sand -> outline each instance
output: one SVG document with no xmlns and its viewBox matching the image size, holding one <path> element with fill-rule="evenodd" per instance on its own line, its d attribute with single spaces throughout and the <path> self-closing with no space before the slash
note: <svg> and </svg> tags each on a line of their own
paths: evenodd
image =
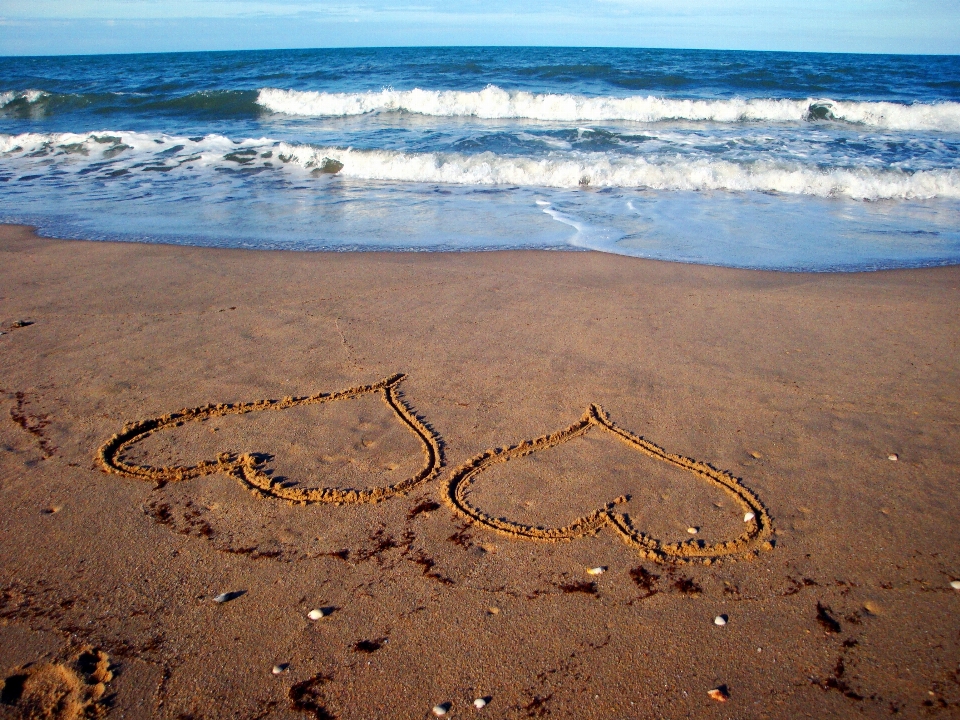
<svg viewBox="0 0 960 720">
<path fill-rule="evenodd" d="M 0 717 L 253 718 L 425 718 L 445 703 L 450 717 L 652 718 L 945 717 L 960 715 L 960 593 L 949 585 L 960 577 L 957 480 L 960 462 L 960 267 L 838 275 L 768 273 L 666 263 L 584 252 L 408 253 L 286 253 L 40 239 L 25 227 L 0 227 L 0 655 Z"/>
</svg>

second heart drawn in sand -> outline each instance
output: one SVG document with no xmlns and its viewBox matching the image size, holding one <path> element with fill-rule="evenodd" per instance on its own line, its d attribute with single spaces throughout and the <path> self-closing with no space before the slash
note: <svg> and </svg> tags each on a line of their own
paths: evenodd
<svg viewBox="0 0 960 720">
<path fill-rule="evenodd" d="M 457 513 L 484 527 L 512 537 L 545 541 L 571 540 L 595 534 L 604 528 L 609 528 L 644 558 L 659 562 L 710 564 L 724 558 L 747 558 L 764 549 L 771 549 L 772 524 L 770 516 L 758 498 L 731 475 L 702 462 L 668 453 L 662 448 L 615 425 L 599 405 L 591 405 L 579 421 L 562 430 L 503 449 L 488 450 L 477 455 L 455 470 L 446 484 L 445 499 Z M 711 543 L 693 539 L 677 543 L 665 543 L 647 535 L 634 526 L 629 515 L 613 511 L 616 506 L 627 502 L 629 498 L 622 496 L 605 506 L 562 527 L 548 528 L 530 525 L 492 516 L 470 503 L 468 496 L 470 487 L 481 473 L 492 466 L 548 449 L 584 435 L 594 428 L 611 434 L 631 448 L 647 456 L 689 473 L 701 480 L 721 489 L 735 500 L 744 513 L 746 530 L 737 537 L 726 541 Z"/>
<path fill-rule="evenodd" d="M 254 402 L 211 405 L 183 410 L 156 418 L 128 424 L 101 447 L 97 456 L 98 463 L 105 472 L 161 483 L 185 480 L 221 472 L 236 478 L 257 494 L 285 500 L 296 504 L 329 503 L 341 504 L 378 502 L 387 498 L 406 493 L 436 477 L 443 461 L 439 438 L 415 413 L 399 394 L 398 386 L 405 376 L 398 373 L 379 382 L 337 392 Z M 272 479 L 263 470 L 263 462 L 260 456 L 253 454 L 222 453 L 214 461 L 204 461 L 191 466 L 168 466 L 156 467 L 126 462 L 121 458 L 125 449 L 161 431 L 214 417 L 269 411 L 281 411 L 307 405 L 315 405 L 353 399 L 372 394 L 379 394 L 398 419 L 421 443 L 424 459 L 423 467 L 412 476 L 394 484 L 364 489 L 344 489 L 332 487 L 307 488 L 289 487 Z"/>
</svg>

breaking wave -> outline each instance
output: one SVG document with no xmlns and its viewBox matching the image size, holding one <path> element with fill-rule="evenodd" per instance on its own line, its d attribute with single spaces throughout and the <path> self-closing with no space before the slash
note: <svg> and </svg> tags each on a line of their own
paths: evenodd
<svg viewBox="0 0 960 720">
<path fill-rule="evenodd" d="M 282 142 L 265 138 L 234 141 L 219 134 L 193 138 L 145 133 L 107 132 L 83 134 L 72 133 L 0 135 L 0 155 L 9 180 L 51 177 L 61 173 L 111 177 L 147 172 L 177 173 L 228 172 L 283 172 L 401 183 L 439 183 L 482 186 L 638 188 L 673 191 L 746 191 L 850 198 L 862 200 L 960 198 L 960 169 L 910 171 L 894 169 L 852 168 L 826 168 L 782 161 L 733 162 L 719 159 L 671 157 L 652 162 L 640 157 L 607 153 L 555 152 L 545 157 L 519 157 L 486 152 L 473 155 L 458 153 L 421 153 L 329 147 Z"/>
<path fill-rule="evenodd" d="M 960 131 L 960 102 L 946 102 L 904 104 L 888 102 L 853 102 L 811 98 L 803 100 L 775 99 L 682 100 L 650 96 L 615 97 L 592 97 L 569 94 L 538 94 L 522 91 L 508 91 L 491 84 L 481 91 L 460 91 L 415 89 L 404 91 L 385 89 L 375 92 L 335 93 L 264 88 L 259 91 L 257 103 L 270 112 L 303 116 L 346 116 L 380 112 L 406 112 L 439 117 L 473 117 L 485 119 L 528 119 L 542 121 L 573 122 L 628 121 L 648 123 L 675 120 L 720 122 L 765 122 L 838 121 L 894 130 L 927 130 Z"/>
<path fill-rule="evenodd" d="M 0 92 L 0 109 L 4 108 L 11 104 L 18 103 L 31 104 L 36 102 L 49 96 L 45 91 L 29 89 L 21 91 L 6 91 Z"/>
</svg>

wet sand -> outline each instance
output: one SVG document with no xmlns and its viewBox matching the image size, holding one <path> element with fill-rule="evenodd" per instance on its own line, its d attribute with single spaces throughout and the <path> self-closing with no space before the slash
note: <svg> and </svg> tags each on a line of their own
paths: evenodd
<svg viewBox="0 0 960 720">
<path fill-rule="evenodd" d="M 957 481 L 960 459 L 960 267 L 825 276 L 741 271 L 576 252 L 416 253 L 281 253 L 39 239 L 27 228 L 0 227 L 0 664 L 0 717 L 21 717 L 27 704 L 66 695 L 60 717 L 195 718 L 427 718 L 437 704 L 450 703 L 448 717 L 650 718 L 949 717 L 960 713 L 960 576 Z M 707 694 L 718 687 L 729 695 L 722 704 Z"/>
</svg>

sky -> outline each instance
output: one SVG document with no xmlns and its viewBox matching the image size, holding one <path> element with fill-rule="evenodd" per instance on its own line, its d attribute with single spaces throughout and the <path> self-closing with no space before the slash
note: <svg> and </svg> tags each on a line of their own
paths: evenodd
<svg viewBox="0 0 960 720">
<path fill-rule="evenodd" d="M 339 0 L 318 2 L 305 0 L 0 0 L 0 56 L 292 48 L 446 45 L 499 45 L 602 46 L 930 54 L 960 54 L 960 0 L 559 0 L 535 2 L 520 0 Z"/>
</svg>

